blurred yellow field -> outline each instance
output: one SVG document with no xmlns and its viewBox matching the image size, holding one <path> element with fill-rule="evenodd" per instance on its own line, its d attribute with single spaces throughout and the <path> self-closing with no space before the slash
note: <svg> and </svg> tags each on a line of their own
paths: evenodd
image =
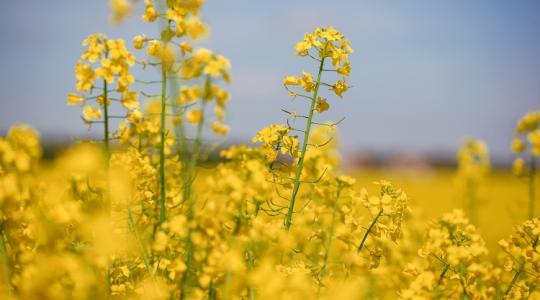
<svg viewBox="0 0 540 300">
<path fill-rule="evenodd" d="M 357 179 L 357 187 L 363 187 L 368 186 L 373 182 L 384 178 L 403 188 L 410 198 L 411 208 L 415 217 L 419 217 L 423 223 L 437 218 L 444 213 L 456 208 L 464 208 L 464 200 L 456 180 L 457 172 L 453 169 L 414 170 L 392 169 L 368 169 L 347 172 Z M 527 218 L 527 180 L 516 178 L 509 170 L 493 170 L 481 184 L 478 201 L 479 205 L 478 228 L 485 239 L 492 255 L 498 254 L 499 250 L 498 241 L 511 233 L 513 226 Z"/>
</svg>

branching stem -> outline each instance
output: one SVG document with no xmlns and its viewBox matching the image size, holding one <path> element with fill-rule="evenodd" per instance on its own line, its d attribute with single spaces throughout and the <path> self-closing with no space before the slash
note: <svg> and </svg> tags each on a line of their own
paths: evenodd
<svg viewBox="0 0 540 300">
<path fill-rule="evenodd" d="M 311 104 L 307 120 L 304 134 L 303 143 L 297 167 L 296 172 L 292 193 L 287 214 L 284 221 L 284 227 L 288 231 L 292 223 L 292 216 L 296 199 L 299 189 L 301 183 L 300 179 L 302 174 L 304 160 L 309 142 L 309 137 L 317 98 L 319 89 L 321 82 L 321 78 L 323 71 L 324 63 L 325 59 L 323 57 L 320 61 L 319 69 L 316 82 L 311 100 Z"/>
<path fill-rule="evenodd" d="M 160 190 L 159 213 L 159 224 L 165 221 L 166 217 L 166 189 L 165 166 L 165 149 L 166 127 L 166 109 L 167 105 L 166 101 L 167 99 L 166 95 L 167 91 L 167 82 L 166 78 L 167 72 L 166 68 L 163 65 L 162 70 L 161 99 L 161 124 L 160 135 L 161 133 L 159 155 L 160 159 L 159 165 L 160 177 Z"/>
<path fill-rule="evenodd" d="M 383 208 L 381 208 L 378 213 L 369 226 L 364 235 L 360 243 L 357 251 L 360 252 L 363 248 L 367 239 L 368 236 L 382 214 L 383 212 Z"/>
</svg>

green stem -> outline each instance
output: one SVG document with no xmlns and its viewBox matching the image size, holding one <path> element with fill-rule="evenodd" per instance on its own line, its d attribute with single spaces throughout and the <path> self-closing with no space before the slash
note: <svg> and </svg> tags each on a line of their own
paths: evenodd
<svg viewBox="0 0 540 300">
<path fill-rule="evenodd" d="M 444 268 L 439 277 L 438 283 L 439 285 L 441 284 L 443 279 L 444 279 L 445 274 L 447 273 L 450 268 L 450 265 L 448 264 L 446 264 L 445 268 Z"/>
<path fill-rule="evenodd" d="M 160 209 L 159 218 L 159 224 L 166 220 L 166 189 L 165 166 L 165 149 L 166 127 L 166 104 L 167 96 L 166 98 L 167 78 L 167 73 L 166 68 L 162 65 L 162 73 L 161 96 L 161 131 L 160 129 L 161 136 L 159 153 L 160 161 L 159 165 L 160 177 L 160 200 L 159 204 Z"/>
<path fill-rule="evenodd" d="M 194 254 L 194 246 L 191 237 L 192 232 L 191 227 L 188 231 L 188 234 L 186 240 L 186 252 L 185 263 L 187 268 L 182 278 L 181 287 L 180 300 L 188 298 L 191 290 L 191 286 L 193 281 L 195 270 L 193 270 Z"/>
<path fill-rule="evenodd" d="M 210 91 L 210 79 L 211 78 L 207 77 L 205 83 L 205 87 L 203 96 L 201 100 L 201 119 L 197 125 L 195 138 L 192 151 L 188 165 L 186 169 L 185 179 L 184 186 L 184 194 L 183 201 L 187 201 L 188 205 L 188 219 L 191 219 L 193 214 L 193 207 L 194 203 L 191 199 L 191 195 L 193 182 L 196 169 L 198 164 L 201 151 L 202 142 L 201 140 L 204 127 L 205 117 L 205 113 L 208 100 L 208 95 Z"/>
<path fill-rule="evenodd" d="M 204 116 L 207 104 L 207 100 L 210 89 L 210 78 L 207 76 L 205 84 L 205 90 L 201 101 L 201 119 L 197 126 L 195 139 L 192 153 L 184 175 L 184 186 L 183 201 L 187 201 L 187 209 L 186 216 L 189 223 L 194 217 L 194 202 L 191 198 L 191 194 L 193 181 L 195 170 L 199 160 L 199 154 L 200 156 L 202 142 L 201 142 L 205 119 Z M 193 258 L 194 250 L 194 245 L 191 237 L 192 235 L 192 231 L 190 227 L 186 239 L 186 258 L 185 258 L 187 270 L 182 279 L 182 286 L 181 299 L 185 299 L 185 297 L 189 295 L 193 279 L 193 268 L 194 256 Z"/>
<path fill-rule="evenodd" d="M 217 299 L 217 292 L 213 282 L 211 282 L 208 293 L 208 300 L 213 300 Z"/>
<path fill-rule="evenodd" d="M 522 272 L 524 271 L 526 262 L 525 259 L 521 258 L 520 260 L 520 264 L 509 285 L 507 289 L 506 290 L 505 295 L 508 295 L 511 291 L 513 287 L 517 281 Z M 539 240 L 538 236 L 537 236 L 532 245 L 532 248 L 535 249 L 537 245 Z"/>
<path fill-rule="evenodd" d="M 434 292 L 434 298 L 436 299 L 440 299 L 440 286 L 446 274 L 449 270 L 450 269 L 450 265 L 449 264 L 445 264 L 445 266 L 439 277 L 437 284 L 435 287 Z"/>
<path fill-rule="evenodd" d="M 104 86 L 103 91 L 104 101 L 103 105 L 104 117 L 104 134 L 103 141 L 105 146 L 107 158 L 106 160 L 108 165 L 109 156 L 110 156 L 109 134 L 109 126 L 108 105 L 108 84 L 106 80 L 103 80 L 103 84 Z"/>
<path fill-rule="evenodd" d="M 520 263 L 519 267 L 517 271 L 514 275 L 508 287 L 505 292 L 505 295 L 508 295 L 511 291 L 513 287 L 517 281 L 519 277 L 523 271 L 525 265 L 525 261 L 522 259 L 520 262 Z"/>
<path fill-rule="evenodd" d="M 136 240 L 144 262 L 147 271 L 150 277 L 154 278 L 152 271 L 152 270 L 148 256 L 145 249 L 134 222 L 131 210 L 128 203 L 127 211 L 128 209 L 128 222 L 129 228 L 132 232 Z"/>
<path fill-rule="evenodd" d="M 536 196 L 536 191 L 535 187 L 536 183 L 536 161 L 535 157 L 531 154 L 530 162 L 529 183 L 529 219 L 533 219 L 535 214 L 534 215 Z"/>
<path fill-rule="evenodd" d="M 469 294 L 468 296 L 467 288 L 464 277 L 463 276 L 462 271 L 458 273 L 458 275 L 460 280 L 460 284 L 462 288 L 463 293 L 460 298 L 463 299 L 469 299 Z"/>
<path fill-rule="evenodd" d="M 299 189 L 301 183 L 300 180 L 302 174 L 303 166 L 304 161 L 309 141 L 309 137 L 312 124 L 313 117 L 319 88 L 321 83 L 321 79 L 325 58 L 322 58 L 320 62 L 318 74 L 316 83 L 311 101 L 311 105 L 306 123 L 306 126 L 304 134 L 303 143 L 297 167 L 292 192 L 291 198 L 289 204 L 288 210 L 284 222 L 284 227 L 288 231 L 292 223 L 292 216 L 296 199 Z"/>
<path fill-rule="evenodd" d="M 337 216 L 337 212 L 339 203 L 339 199 L 341 191 L 341 186 L 338 186 L 338 188 L 336 194 L 336 199 L 333 207 L 332 220 L 330 228 L 324 256 L 323 265 L 320 272 L 320 279 L 319 279 L 321 282 L 326 273 L 327 265 L 329 257 L 332 241 L 335 229 L 335 225 Z"/>
<path fill-rule="evenodd" d="M 362 239 L 360 245 L 359 243 L 358 250 L 356 251 L 360 252 L 363 248 L 369 234 L 378 220 L 382 214 L 383 212 L 383 208 L 381 208 L 378 213 L 369 226 Z"/>
</svg>

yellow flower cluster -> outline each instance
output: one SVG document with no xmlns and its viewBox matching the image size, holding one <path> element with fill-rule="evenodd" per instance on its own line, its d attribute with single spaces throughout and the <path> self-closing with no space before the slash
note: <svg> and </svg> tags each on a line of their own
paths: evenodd
<svg viewBox="0 0 540 300">
<path fill-rule="evenodd" d="M 230 82 L 230 75 L 229 70 L 231 67 L 229 60 L 221 55 L 217 55 L 208 49 L 202 48 L 196 51 L 192 56 L 182 62 L 181 74 L 182 78 L 189 79 L 197 78 L 203 76 L 208 76 L 212 78 L 223 78 L 226 82 Z"/>
<path fill-rule="evenodd" d="M 303 40 L 296 44 L 297 55 L 302 56 L 309 56 L 321 62 L 319 73 L 322 71 L 333 71 L 342 76 L 342 79 L 338 80 L 332 85 L 328 85 L 337 96 L 341 97 L 349 88 L 345 78 L 350 75 L 351 68 L 348 56 L 353 53 L 353 49 L 350 47 L 349 43 L 342 34 L 332 27 L 327 28 L 318 28 L 312 33 L 306 33 Z M 303 77 L 286 76 L 283 83 L 292 96 L 298 96 L 296 92 L 289 89 L 289 86 L 300 86 L 305 92 L 312 92 L 320 83 L 320 75 L 315 83 L 311 74 L 307 72 L 303 72 Z M 331 70 L 323 69 L 325 59 L 331 59 L 332 65 L 335 69 Z M 311 50 L 316 53 L 310 53 Z M 323 109 L 321 112 L 327 109 Z"/>
<path fill-rule="evenodd" d="M 249 299 L 532 299 L 538 295 L 540 221 L 534 217 L 535 185 L 534 178 L 539 112 L 529 113 L 519 122 L 513 149 L 520 153 L 531 148 L 530 219 L 517 226 L 514 235 L 500 242 L 505 262 L 491 264 L 486 245 L 475 226 L 461 210 L 455 210 L 430 223 L 424 232 L 417 215 L 410 214 L 410 198 L 403 190 L 384 180 L 375 182 L 375 192 L 359 186 L 355 178 L 341 174 L 336 123 L 315 121 L 314 114 L 327 111 L 330 105 L 319 91 L 321 85 L 339 97 L 350 88 L 345 81 L 351 70 L 349 55 L 353 52 L 344 36 L 331 27 L 316 29 L 296 45 L 297 55 L 310 57 L 319 63 L 317 75 L 304 71 L 300 77 L 287 76 L 283 82 L 293 96 L 311 99 L 307 114 L 282 110 L 290 116 L 285 125 L 273 124 L 257 132 L 250 145 L 236 145 L 220 150 L 220 159 L 200 168 L 207 156 L 202 132 L 207 126 L 219 135 L 226 135 L 225 111 L 230 95 L 220 84 L 230 82 L 230 61 L 208 49 L 193 49 L 190 43 L 208 31 L 198 16 L 204 0 L 159 1 L 145 0 L 143 20 L 151 23 L 161 18 L 165 25 L 158 39 L 140 35 L 133 38 L 134 48 L 145 49 L 150 61 L 138 61 L 143 67 L 154 66 L 162 72 L 160 80 L 137 80 L 146 87 L 134 92 L 134 79 L 129 70 L 136 60 L 121 40 L 112 40 L 100 34 L 91 35 L 82 43 L 87 47 L 76 67 L 77 93 L 68 94 L 68 104 L 97 103 L 82 108 L 86 123 L 104 122 L 105 151 L 91 142 L 80 142 L 41 164 L 42 151 L 37 133 L 27 126 L 14 127 L 0 141 L 0 299 L 180 299 L 184 300 Z M 479 140 L 467 140 L 457 154 L 459 180 L 469 186 L 477 186 L 490 168 L 487 146 Z M 110 0 L 114 22 L 120 22 L 133 11 L 136 0 Z M 124 104 L 126 116 L 110 116 L 108 108 L 114 101 Z M 111 117 L 122 118 L 118 130 L 110 135 L 107 123 Z M 339 76 L 333 85 L 323 82 L 325 72 Z M 160 95 L 147 92 L 155 83 L 162 89 Z M 139 110 L 138 94 L 145 96 L 145 105 Z M 441 200 L 438 194 L 432 194 L 434 202 Z M 522 140 L 527 135 L 528 145 Z"/>
<path fill-rule="evenodd" d="M 181 77 L 187 80 L 192 80 L 198 78 L 204 78 L 204 82 L 200 85 L 196 85 L 189 87 L 182 87 L 180 94 L 177 100 L 177 105 L 192 105 L 200 99 L 201 104 L 199 108 L 191 109 L 187 114 L 187 122 L 194 124 L 198 124 L 204 121 L 205 109 L 208 109 L 209 103 L 215 100 L 214 113 L 216 119 L 212 124 L 211 129 L 216 133 L 220 135 L 226 135 L 228 132 L 228 127 L 223 122 L 225 118 L 224 112 L 226 108 L 226 104 L 229 98 L 229 93 L 213 82 L 222 79 L 227 83 L 230 83 L 230 75 L 229 71 L 231 67 L 229 60 L 221 55 L 217 55 L 210 50 L 202 48 L 195 51 L 193 55 L 183 60 L 180 71 Z"/>
<path fill-rule="evenodd" d="M 481 179 L 490 169 L 490 160 L 487 145 L 483 141 L 475 139 L 466 139 L 458 151 L 456 155 L 459 167 L 458 172 L 461 176 L 475 180 Z"/>
<path fill-rule="evenodd" d="M 465 297 L 469 299 L 492 299 L 497 293 L 501 278 L 501 270 L 481 261 L 487 254 L 485 243 L 478 233 L 474 225 L 470 224 L 463 211 L 455 210 L 444 215 L 438 220 L 429 226 L 423 245 L 418 252 L 423 261 L 413 261 L 406 266 L 404 272 L 413 278 L 407 288 L 403 289 L 400 293 L 401 299 L 422 299 L 426 298 L 457 299 Z"/>
<path fill-rule="evenodd" d="M 252 140 L 253 143 L 261 142 L 261 148 L 269 162 L 273 162 L 277 158 L 279 151 L 283 154 L 288 154 L 296 158 L 298 154 L 298 140 L 296 136 L 289 136 L 290 128 L 286 126 L 274 124 L 260 130 Z"/>
<path fill-rule="evenodd" d="M 163 17 L 170 23 L 172 23 L 174 29 L 171 33 L 177 37 L 188 36 L 192 39 L 197 39 L 205 36 L 207 32 L 207 29 L 198 16 L 201 7 L 204 2 L 200 0 L 180 1 L 171 1 L 169 0 L 165 1 L 166 7 L 166 12 L 162 14 L 157 12 L 155 1 L 151 0 L 145 0 L 145 4 L 144 15 L 142 16 L 142 20 L 148 22 L 155 22 L 159 17 Z"/>
<path fill-rule="evenodd" d="M 384 181 L 374 183 L 380 186 L 380 194 L 376 196 L 369 196 L 365 189 L 362 190 L 360 195 L 362 204 L 369 209 L 371 215 L 375 216 L 373 226 L 377 236 L 384 236 L 395 242 L 401 235 L 401 226 L 405 212 L 408 208 L 407 200 L 408 201 L 407 195 L 402 190 L 394 188 L 390 182 Z"/>
<path fill-rule="evenodd" d="M 519 120 L 515 130 L 516 137 L 513 139 L 511 147 L 513 152 L 519 154 L 525 153 L 528 149 L 530 151 L 531 161 L 530 167 L 532 168 L 535 163 L 535 158 L 540 157 L 540 111 L 533 111 L 527 113 Z M 528 172 L 524 158 L 518 157 L 514 162 L 514 173 L 517 175 L 522 175 Z M 530 172 L 535 172 L 531 168 Z"/>
<path fill-rule="evenodd" d="M 530 297 L 530 292 L 538 285 L 540 276 L 540 255 L 538 246 L 540 235 L 540 220 L 535 218 L 526 221 L 516 227 L 513 235 L 509 239 L 499 241 L 500 246 L 506 255 L 504 267 L 505 271 L 514 273 L 511 283 L 505 290 L 505 299 L 526 299 Z"/>
<path fill-rule="evenodd" d="M 106 110 L 110 104 L 112 100 L 119 101 L 128 112 L 138 109 L 138 104 L 137 100 L 138 94 L 129 89 L 134 82 L 134 78 L 129 69 L 135 62 L 135 58 L 126 48 L 123 39 L 110 39 L 102 34 L 93 34 L 83 41 L 83 46 L 88 47 L 75 67 L 75 73 L 77 81 L 76 88 L 80 93 L 69 93 L 67 97 L 67 105 L 82 105 L 92 101 L 94 105 L 85 105 L 83 109 L 83 119 L 87 124 L 91 124 L 95 120 L 100 120 L 103 114 L 101 109 Z M 110 95 L 114 92 L 118 93 L 121 97 L 115 98 Z M 92 96 L 93 90 L 98 90 L 99 94 Z M 87 93 L 90 95 L 83 95 Z M 112 85 L 116 83 L 114 87 Z"/>
<path fill-rule="evenodd" d="M 130 15 L 131 15 L 133 9 L 132 4 L 129 0 L 109 0 L 109 5 L 111 9 L 112 13 L 111 20 L 114 24 L 118 24 L 120 23 Z"/>
<path fill-rule="evenodd" d="M 483 141 L 476 139 L 469 138 L 464 140 L 456 155 L 458 165 L 457 180 L 457 187 L 461 195 L 463 202 L 463 207 L 468 217 L 474 225 L 478 223 L 477 216 L 480 188 L 482 182 L 490 170 L 490 161 L 489 152 L 487 146 Z"/>
</svg>

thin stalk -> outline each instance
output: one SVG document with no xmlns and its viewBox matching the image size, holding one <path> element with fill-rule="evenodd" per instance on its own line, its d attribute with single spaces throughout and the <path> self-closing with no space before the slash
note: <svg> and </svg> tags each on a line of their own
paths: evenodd
<svg viewBox="0 0 540 300">
<path fill-rule="evenodd" d="M 166 79 L 167 71 L 165 67 L 162 67 L 162 73 L 161 96 L 161 131 L 160 129 L 161 136 L 159 153 L 160 161 L 159 165 L 160 177 L 160 200 L 159 204 L 160 209 L 159 218 L 159 224 L 166 220 L 166 189 L 165 166 L 165 149 L 166 127 L 166 104 L 167 96 L 166 98 L 167 81 Z"/>
<path fill-rule="evenodd" d="M 458 274 L 459 275 L 460 283 L 460 284 L 462 288 L 463 293 L 460 298 L 463 299 L 469 299 L 469 294 L 468 296 L 467 287 L 461 270 Z"/>
<path fill-rule="evenodd" d="M 193 280 L 193 273 L 195 272 L 192 267 L 194 260 L 194 246 L 191 237 L 191 229 L 192 228 L 188 229 L 188 233 L 186 241 L 186 254 L 185 263 L 187 267 L 181 282 L 181 287 L 180 300 L 185 299 L 189 296 L 191 289 L 191 284 Z"/>
<path fill-rule="evenodd" d="M 214 283 L 212 282 L 211 281 L 208 293 L 208 300 L 213 300 L 217 299 L 217 292 L 214 286 Z"/>
<path fill-rule="evenodd" d="M 191 198 L 191 194 L 194 175 L 196 167 L 198 163 L 202 144 L 201 142 L 205 119 L 204 116 L 207 104 L 207 96 L 209 92 L 210 84 L 210 78 L 207 76 L 205 84 L 205 90 L 201 102 L 201 119 L 197 126 L 195 139 L 192 153 L 184 175 L 184 186 L 183 201 L 187 201 L 187 210 L 186 215 L 188 222 L 194 219 L 194 202 Z M 186 296 L 189 295 L 193 278 L 191 271 L 193 268 L 194 257 L 193 256 L 195 247 L 191 238 L 192 231 L 189 227 L 186 239 L 186 258 L 185 258 L 187 270 L 182 279 L 182 286 L 181 299 L 185 299 Z"/>
<path fill-rule="evenodd" d="M 2 271 L 3 275 L 4 283 L 8 291 L 8 295 L 12 296 L 11 274 L 9 266 L 9 258 L 5 241 L 4 236 L 4 231 L 3 227 L 4 226 L 0 227 L 0 249 L 2 261 Z"/>
<path fill-rule="evenodd" d="M 529 216 L 528 214 L 529 219 L 533 219 L 535 214 L 534 215 L 536 196 L 536 161 L 535 157 L 531 154 L 530 162 L 529 183 Z"/>
<path fill-rule="evenodd" d="M 205 83 L 205 88 L 203 96 L 201 100 L 201 118 L 197 125 L 195 138 L 192 151 L 189 162 L 186 172 L 185 176 L 186 176 L 184 184 L 184 194 L 183 201 L 187 201 L 188 205 L 188 219 L 192 218 L 194 202 L 191 199 L 191 194 L 193 181 L 196 168 L 198 164 L 201 151 L 202 141 L 201 143 L 205 120 L 205 113 L 208 100 L 208 95 L 210 91 L 210 79 L 211 78 L 207 77 Z"/>
<path fill-rule="evenodd" d="M 514 275 L 507 289 L 506 290 L 505 295 L 508 295 L 511 291 L 513 287 L 517 281 L 519 277 L 524 271 L 526 262 L 525 259 L 521 258 L 520 261 L 520 263 L 518 269 Z M 538 236 L 534 241 L 532 247 L 534 249 L 535 249 L 538 243 L 539 239 Z"/>
<path fill-rule="evenodd" d="M 522 272 L 523 272 L 525 264 L 525 260 L 521 259 L 519 267 L 517 271 L 514 275 L 510 283 L 505 292 L 505 295 L 508 295 L 511 291 L 513 287 L 517 281 Z"/>
<path fill-rule="evenodd" d="M 445 264 L 445 266 L 439 277 L 437 284 L 435 287 L 434 292 L 434 298 L 436 299 L 440 299 L 440 286 L 446 274 L 450 269 L 450 265 L 449 264 Z"/>
<path fill-rule="evenodd" d="M 369 234 L 378 220 L 382 214 L 383 212 L 383 208 L 381 208 L 378 213 L 369 226 L 362 239 L 360 245 L 359 243 L 358 250 L 356 251 L 360 252 L 363 248 Z"/>
<path fill-rule="evenodd" d="M 311 101 L 310 109 L 306 123 L 306 127 L 304 133 L 303 143 L 297 167 L 291 198 L 289 204 L 288 210 L 284 222 L 284 227 L 288 231 L 292 223 L 292 216 L 296 199 L 299 189 L 301 183 L 300 180 L 302 174 L 303 166 L 304 161 L 309 141 L 309 137 L 317 98 L 319 89 L 321 82 L 321 78 L 323 71 L 324 63 L 325 59 L 323 57 L 320 61 L 319 69 L 316 83 Z"/>
<path fill-rule="evenodd" d="M 443 279 L 444 279 L 444 277 L 450 268 L 450 265 L 448 264 L 446 264 L 445 268 L 444 268 L 439 277 L 438 283 L 439 285 L 441 284 Z"/>
<path fill-rule="evenodd" d="M 336 197 L 333 208 L 332 219 L 325 251 L 323 263 L 323 267 L 321 268 L 320 275 L 320 279 L 318 280 L 322 281 L 323 277 L 326 275 L 327 265 L 329 257 L 332 241 L 334 235 L 336 219 L 337 217 L 337 212 L 339 203 L 339 199 L 341 191 L 341 186 L 340 187 L 339 185 L 336 193 Z"/>
<path fill-rule="evenodd" d="M 154 278 L 150 264 L 150 261 L 147 254 L 141 239 L 139 235 L 135 226 L 135 225 L 130 207 L 129 206 L 127 207 L 128 213 L 128 222 L 129 228 L 132 232 L 135 237 L 136 240 L 138 245 L 147 271 L 150 277 Z"/>
<path fill-rule="evenodd" d="M 104 120 L 103 119 L 104 127 L 104 132 L 103 141 L 105 146 L 106 154 L 106 161 L 105 165 L 108 167 L 109 163 L 110 153 L 110 148 L 109 141 L 110 143 L 109 132 L 109 115 L 108 106 L 109 102 L 108 95 L 108 85 L 107 81 L 103 78 L 103 98 L 104 98 L 103 102 Z M 106 47 L 105 52 L 105 58 L 108 58 L 109 54 L 109 50 L 107 46 L 104 47 Z"/>
<path fill-rule="evenodd" d="M 104 101 L 103 105 L 104 117 L 104 134 L 103 141 L 105 146 L 107 158 L 106 163 L 108 165 L 109 156 L 110 156 L 109 134 L 109 126 L 108 105 L 108 84 L 106 80 L 103 80 L 104 89 L 103 90 Z"/>
</svg>

